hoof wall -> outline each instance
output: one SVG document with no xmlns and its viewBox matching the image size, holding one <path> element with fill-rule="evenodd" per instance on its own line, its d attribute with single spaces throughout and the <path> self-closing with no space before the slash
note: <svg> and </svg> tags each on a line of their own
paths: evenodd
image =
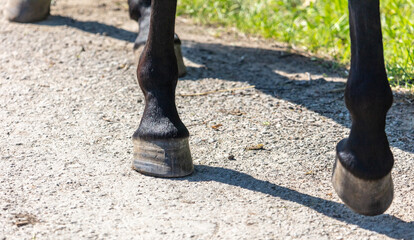
<svg viewBox="0 0 414 240">
<path fill-rule="evenodd" d="M 143 174 L 152 176 L 172 178 L 173 177 L 183 177 L 189 175 L 193 172 L 194 168 L 192 161 L 188 140 L 188 138 L 180 139 L 150 140 L 146 140 L 138 138 L 133 138 L 134 150 L 134 158 L 132 168 L 137 171 Z"/>
<path fill-rule="evenodd" d="M 178 72 L 178 77 L 182 77 L 186 75 L 187 72 L 186 67 L 184 63 L 181 47 L 181 44 L 174 44 L 174 49 L 177 60 Z"/>
<path fill-rule="evenodd" d="M 50 9 L 50 4 L 51 0 L 8 0 L 5 9 L 4 13 L 7 20 L 15 22 L 27 23 L 39 21 L 45 19 L 49 15 Z"/>
<path fill-rule="evenodd" d="M 332 181 L 334 189 L 343 202 L 350 208 L 357 213 L 369 216 L 373 216 L 381 214 L 385 212 L 391 204 L 393 197 L 393 182 L 391 177 L 391 173 L 380 179 L 374 180 L 365 180 L 356 177 L 346 169 L 343 166 L 337 157 L 333 172 Z"/>
</svg>

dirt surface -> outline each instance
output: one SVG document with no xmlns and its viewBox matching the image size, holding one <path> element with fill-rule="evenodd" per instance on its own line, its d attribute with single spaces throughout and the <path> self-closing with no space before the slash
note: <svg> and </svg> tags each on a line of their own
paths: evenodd
<svg viewBox="0 0 414 240">
<path fill-rule="evenodd" d="M 336 143 L 349 134 L 350 119 L 343 102 L 344 72 L 333 68 L 331 63 L 291 53 L 275 42 L 253 38 L 225 30 L 198 26 L 183 18 L 177 19 L 177 32 L 183 40 L 183 51 L 189 74 L 179 81 L 176 100 L 181 117 L 191 133 L 190 143 L 196 171 L 192 176 L 180 179 L 163 179 L 144 176 L 131 170 L 132 152 L 131 136 L 137 127 L 144 107 L 142 94 L 137 84 L 132 50 L 137 24 L 128 18 L 125 2 L 101 0 L 59 0 L 52 8 L 52 16 L 45 21 L 34 24 L 19 24 L 0 21 L 0 214 L 0 239 L 380 239 L 414 239 L 414 183 L 413 178 L 414 144 L 414 107 L 409 97 L 397 94 L 388 118 L 387 131 L 396 162 L 393 172 L 395 184 L 395 200 L 385 214 L 374 217 L 359 216 L 345 207 L 335 194 L 330 182 Z M 205 92 L 211 92 L 201 96 L 187 96 Z M 0 0 L 0 6 L 5 6 L 5 0 Z"/>
</svg>

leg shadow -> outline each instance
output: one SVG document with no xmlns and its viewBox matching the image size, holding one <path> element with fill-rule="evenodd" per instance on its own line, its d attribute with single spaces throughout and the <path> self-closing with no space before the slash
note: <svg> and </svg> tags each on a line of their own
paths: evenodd
<svg viewBox="0 0 414 240">
<path fill-rule="evenodd" d="M 198 81 L 204 79 L 215 78 L 236 82 L 243 82 L 254 85 L 256 89 L 277 99 L 283 99 L 306 108 L 332 120 L 348 128 L 351 126 L 351 121 L 343 100 L 345 83 L 336 81 L 327 81 L 324 76 L 334 78 L 345 77 L 344 73 L 346 69 L 339 66 L 330 60 L 316 59 L 294 53 L 289 53 L 282 50 L 242 47 L 212 43 L 201 43 L 193 41 L 183 41 L 183 53 L 185 58 L 201 67 L 187 67 L 188 73 L 182 80 Z M 409 104 L 397 104 L 396 100 L 387 117 L 387 128 L 393 125 L 392 131 L 387 129 L 390 145 L 413 154 L 414 148 L 411 143 L 414 132 L 412 121 L 414 108 Z M 308 81 L 307 74 L 312 80 Z M 281 71 L 286 75 L 280 75 Z"/>
<path fill-rule="evenodd" d="M 324 215 L 349 224 L 355 225 L 364 229 L 382 234 L 395 239 L 414 239 L 414 222 L 406 222 L 394 216 L 387 214 L 372 217 L 368 217 L 356 214 L 350 210 L 343 204 L 302 193 L 285 187 L 279 186 L 270 182 L 257 179 L 247 174 L 230 169 L 200 165 L 196 165 L 194 174 L 188 177 L 176 179 L 180 181 L 203 182 L 214 181 L 238 187 L 252 191 L 265 194 L 270 196 L 297 203 L 312 209 Z"/>
<path fill-rule="evenodd" d="M 136 37 L 137 37 L 137 33 L 122 29 L 117 27 L 94 21 L 81 21 L 65 16 L 54 15 L 49 17 L 45 20 L 40 22 L 32 23 L 37 25 L 56 26 L 66 26 L 78 29 L 87 32 L 94 34 L 99 34 L 107 36 L 116 39 L 129 42 L 134 42 Z"/>
</svg>

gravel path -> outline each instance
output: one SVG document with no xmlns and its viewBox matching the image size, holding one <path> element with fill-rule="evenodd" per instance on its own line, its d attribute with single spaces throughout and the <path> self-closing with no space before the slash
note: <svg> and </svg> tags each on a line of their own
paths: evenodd
<svg viewBox="0 0 414 240">
<path fill-rule="evenodd" d="M 362 217 L 348 210 L 336 196 L 330 182 L 336 143 L 349 133 L 349 116 L 343 102 L 344 73 L 334 71 L 331 63 L 290 53 L 274 42 L 249 37 L 224 30 L 198 26 L 183 18 L 177 19 L 177 31 L 183 41 L 183 51 L 189 74 L 178 82 L 177 103 L 182 119 L 191 133 L 190 143 L 196 171 L 192 176 L 180 179 L 162 179 L 144 176 L 131 170 L 132 152 L 131 136 L 137 127 L 143 110 L 143 97 L 136 81 L 132 45 L 138 25 L 128 18 L 125 1 L 93 0 L 58 0 L 48 20 L 35 24 L 16 24 L 0 20 L 0 212 L 0 239 L 317 239 L 414 239 L 414 183 L 413 178 L 414 144 L 414 106 L 409 96 L 398 94 L 388 117 L 387 131 L 396 162 L 393 172 L 395 183 L 395 201 L 385 214 L 375 217 Z M 201 96 L 186 96 L 190 94 L 239 88 L 239 90 L 217 92 Z M 5 6 L 5 0 L 0 0 L 0 6 Z"/>
</svg>

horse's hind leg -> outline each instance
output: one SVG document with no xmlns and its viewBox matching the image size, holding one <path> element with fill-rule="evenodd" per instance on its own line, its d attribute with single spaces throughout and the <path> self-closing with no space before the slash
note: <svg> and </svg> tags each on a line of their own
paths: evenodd
<svg viewBox="0 0 414 240">
<path fill-rule="evenodd" d="M 351 68 L 345 93 L 346 105 L 352 117 L 352 124 L 350 136 L 337 144 L 337 157 L 332 180 L 335 189 L 345 204 L 358 213 L 366 215 L 377 215 L 383 213 L 391 204 L 393 197 L 393 185 L 390 173 L 394 162 L 385 131 L 385 121 L 387 112 L 392 104 L 392 93 L 386 75 L 384 64 L 382 38 L 379 9 L 379 0 L 349 0 L 349 4 L 351 44 Z"/>
<path fill-rule="evenodd" d="M 139 26 L 139 32 L 134 44 L 134 50 L 144 46 L 147 40 L 149 31 L 150 24 L 151 4 L 151 0 L 128 0 L 130 18 L 138 22 Z"/>
<path fill-rule="evenodd" d="M 188 141 L 189 133 L 179 117 L 175 103 L 175 90 L 178 78 L 177 60 L 174 51 L 174 35 L 175 15 L 177 0 L 153 0 L 148 39 L 140 59 L 137 72 L 139 83 L 145 98 L 145 107 L 139 128 L 133 135 L 134 149 L 134 155 L 133 168 L 142 173 L 155 176 L 166 177 L 181 177 L 192 173 L 193 167 Z"/>
<path fill-rule="evenodd" d="M 151 5 L 151 0 L 128 0 L 130 18 L 138 22 L 139 26 L 139 30 L 138 35 L 134 43 L 134 47 L 133 47 L 137 61 L 138 61 L 144 47 L 146 43 L 148 36 L 150 27 Z M 186 75 L 186 67 L 185 67 L 181 50 L 181 41 L 175 33 L 174 38 L 174 48 L 177 60 L 178 70 L 178 76 L 180 77 Z"/>
<path fill-rule="evenodd" d="M 30 22 L 34 22 L 38 21 L 43 20 L 49 15 L 50 10 L 50 6 L 51 0 L 8 0 L 4 11 L 6 18 L 10 21 L 26 23 Z"/>
</svg>

